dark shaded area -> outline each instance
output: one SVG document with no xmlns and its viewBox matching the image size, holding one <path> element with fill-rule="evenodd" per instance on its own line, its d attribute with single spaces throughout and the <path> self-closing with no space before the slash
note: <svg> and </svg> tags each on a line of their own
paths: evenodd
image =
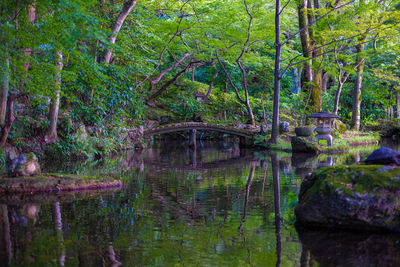
<svg viewBox="0 0 400 267">
<path fill-rule="evenodd" d="M 296 227 L 300 240 L 303 245 L 303 249 L 302 253 L 303 257 L 302 266 L 314 266 L 311 262 L 314 260 L 322 266 L 400 266 L 400 235 L 388 233 L 372 232 L 343 231 L 328 229 L 313 229 L 302 227 Z M 307 253 L 310 253 L 310 257 L 306 258 Z"/>
</svg>

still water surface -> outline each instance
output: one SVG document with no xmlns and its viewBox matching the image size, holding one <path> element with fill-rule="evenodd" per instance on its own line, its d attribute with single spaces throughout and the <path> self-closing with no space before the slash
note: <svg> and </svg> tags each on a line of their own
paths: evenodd
<svg viewBox="0 0 400 267">
<path fill-rule="evenodd" d="M 240 149 L 232 144 L 222 143 L 207 143 L 193 151 L 182 145 L 172 143 L 161 145 L 156 145 L 140 153 L 129 151 L 108 162 L 94 163 L 47 164 L 44 168 L 49 171 L 73 172 L 88 175 L 111 175 L 124 181 L 124 188 L 97 192 L 81 192 L 69 194 L 0 197 L 0 265 L 9 266 L 228 266 L 400 266 L 400 236 L 377 233 L 364 233 L 324 230 L 296 229 L 293 224 L 294 218 L 293 211 L 303 177 L 317 168 L 330 165 L 351 164 L 364 160 L 376 147 L 357 148 L 344 155 L 322 155 L 315 157 L 285 153 L 272 154 L 262 151 Z"/>
</svg>

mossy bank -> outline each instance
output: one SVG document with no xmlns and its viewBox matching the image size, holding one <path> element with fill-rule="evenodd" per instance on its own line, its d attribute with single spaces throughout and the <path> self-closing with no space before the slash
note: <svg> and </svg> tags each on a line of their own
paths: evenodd
<svg viewBox="0 0 400 267">
<path fill-rule="evenodd" d="M 108 188 L 121 187 L 123 182 L 107 177 L 88 177 L 68 174 L 42 174 L 41 176 L 33 177 L 17 177 L 13 178 L 5 177 L 0 177 L 0 194 L 26 193 L 30 194 L 48 192 L 72 191 L 79 190 L 90 190 Z"/>
</svg>

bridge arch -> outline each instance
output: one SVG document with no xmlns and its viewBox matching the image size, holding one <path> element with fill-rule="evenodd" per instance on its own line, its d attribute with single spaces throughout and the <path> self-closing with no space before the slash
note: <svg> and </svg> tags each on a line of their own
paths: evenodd
<svg viewBox="0 0 400 267">
<path fill-rule="evenodd" d="M 182 131 L 193 130 L 193 129 L 200 130 L 206 130 L 224 133 L 246 138 L 253 138 L 256 133 L 248 130 L 243 129 L 239 129 L 231 126 L 225 126 L 211 123 L 199 122 L 185 122 L 173 124 L 163 125 L 143 130 L 143 137 L 149 137 L 155 135 L 159 135 L 167 133 Z"/>
</svg>

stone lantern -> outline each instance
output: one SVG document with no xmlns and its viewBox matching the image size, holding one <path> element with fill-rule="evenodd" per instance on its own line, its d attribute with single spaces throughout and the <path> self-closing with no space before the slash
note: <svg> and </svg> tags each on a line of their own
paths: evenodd
<svg viewBox="0 0 400 267">
<path fill-rule="evenodd" d="M 340 119 L 341 117 L 337 115 L 329 113 L 330 112 L 319 112 L 309 115 L 308 118 L 313 118 L 316 120 L 317 128 L 315 128 L 315 130 L 318 134 L 317 133 L 316 137 L 319 143 L 319 140 L 327 140 L 327 142 L 328 146 L 332 146 L 332 137 L 330 133 L 334 130 L 330 127 L 332 126 L 333 119 L 337 118 Z"/>
</svg>

